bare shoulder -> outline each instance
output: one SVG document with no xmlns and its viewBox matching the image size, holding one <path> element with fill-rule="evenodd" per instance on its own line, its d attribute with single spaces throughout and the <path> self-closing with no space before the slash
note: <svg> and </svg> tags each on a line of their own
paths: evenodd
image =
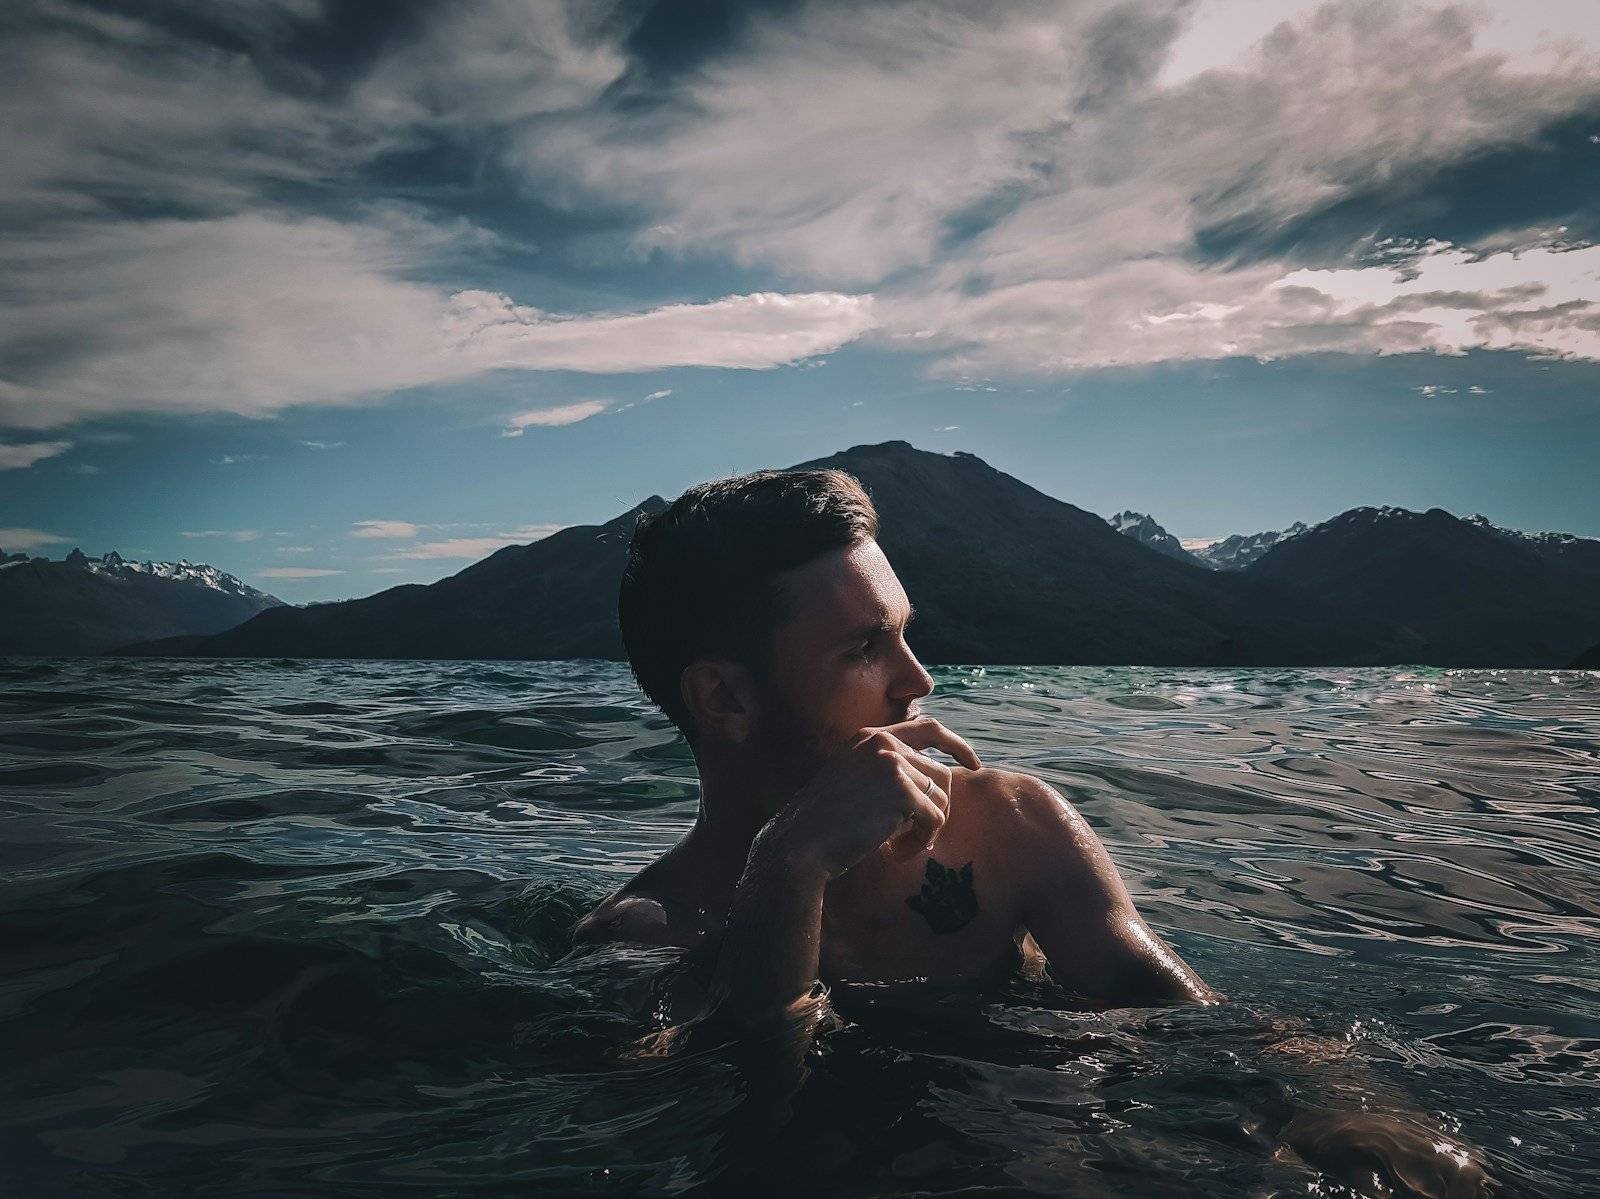
<svg viewBox="0 0 1600 1199">
<path fill-rule="evenodd" d="M 971 810 L 988 824 L 987 836 L 999 841 L 1014 870 L 1036 884 L 1046 884 L 1058 893 L 1064 885 L 1071 888 L 1083 898 L 1119 896 L 1124 893 L 1119 874 L 1098 835 L 1079 811 L 1048 782 L 1022 771 L 987 767 L 964 776 Z"/>
<path fill-rule="evenodd" d="M 673 944 L 667 910 L 661 900 L 646 894 L 624 890 L 608 899 L 578 922 L 573 932 L 573 946 L 591 945 L 620 942 L 650 945 Z"/>
</svg>

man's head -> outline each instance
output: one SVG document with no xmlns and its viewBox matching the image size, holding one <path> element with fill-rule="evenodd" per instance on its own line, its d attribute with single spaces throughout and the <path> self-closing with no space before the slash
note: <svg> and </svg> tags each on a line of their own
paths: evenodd
<svg viewBox="0 0 1600 1199">
<path fill-rule="evenodd" d="M 903 719 L 932 683 L 902 641 L 910 605 L 876 542 L 877 516 L 870 499 L 855 478 L 838 470 L 764 471 L 704 483 L 684 493 L 666 511 L 641 519 L 634 533 L 618 603 L 624 643 L 637 681 L 700 753 L 707 738 L 728 742 L 779 737 L 797 739 L 788 749 L 796 767 L 812 763 L 827 743 L 862 725 Z"/>
</svg>

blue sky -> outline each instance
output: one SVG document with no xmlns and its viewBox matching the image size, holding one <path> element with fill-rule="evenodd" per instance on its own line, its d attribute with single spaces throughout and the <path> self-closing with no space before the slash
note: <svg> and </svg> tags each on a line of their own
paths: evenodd
<svg viewBox="0 0 1600 1199">
<path fill-rule="evenodd" d="M 1074 4 L 574 3 L 528 0 L 372 5 L 318 0 L 94 5 L 57 0 L 8 6 L 0 21 L 0 225 L 0 548 L 207 560 L 293 602 L 344 597 L 447 575 L 499 546 L 594 521 L 717 474 L 790 464 L 863 442 L 902 438 L 928 450 L 968 450 L 1058 497 L 1103 514 L 1132 506 L 1197 540 L 1321 519 L 1360 503 L 1479 512 L 1508 527 L 1600 533 L 1600 39 L 1589 0 L 1444 5 L 1380 0 L 1087 0 Z"/>
</svg>

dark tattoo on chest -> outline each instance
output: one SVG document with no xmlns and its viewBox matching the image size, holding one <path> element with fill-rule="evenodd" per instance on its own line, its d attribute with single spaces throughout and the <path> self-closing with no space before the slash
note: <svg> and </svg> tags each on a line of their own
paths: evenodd
<svg viewBox="0 0 1600 1199">
<path fill-rule="evenodd" d="M 906 898 L 907 905 L 923 916 L 935 934 L 948 934 L 959 930 L 971 922 L 977 914 L 978 905 L 973 883 L 973 869 L 970 861 L 959 869 L 947 868 L 930 857 L 926 863 L 925 880 L 919 894 Z"/>
</svg>

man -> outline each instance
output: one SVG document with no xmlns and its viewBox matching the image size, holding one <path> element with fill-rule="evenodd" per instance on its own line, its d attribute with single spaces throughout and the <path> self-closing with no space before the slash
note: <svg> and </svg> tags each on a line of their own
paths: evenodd
<svg viewBox="0 0 1600 1199">
<path fill-rule="evenodd" d="M 636 528 L 618 603 L 622 633 L 636 679 L 689 740 L 702 779 L 699 817 L 681 842 L 578 924 L 578 944 L 617 941 L 685 947 L 715 966 L 695 1016 L 739 1027 L 789 1011 L 819 981 L 974 983 L 1020 966 L 1046 965 L 1054 980 L 1096 1005 L 1214 1002 L 1218 997 L 1140 918 L 1104 846 L 1081 816 L 1047 784 L 1024 773 L 983 767 L 966 741 L 916 709 L 934 685 L 905 639 L 914 610 L 879 545 L 875 509 L 857 480 L 839 470 L 763 471 L 702 484 Z M 923 751 L 943 751 L 957 763 L 948 767 Z"/>
</svg>

